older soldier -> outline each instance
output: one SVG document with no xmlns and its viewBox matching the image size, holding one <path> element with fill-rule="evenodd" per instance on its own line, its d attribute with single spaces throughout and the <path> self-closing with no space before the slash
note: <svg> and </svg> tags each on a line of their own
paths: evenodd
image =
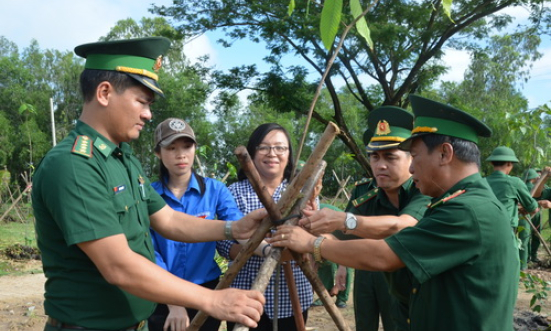
<svg viewBox="0 0 551 331">
<path fill-rule="evenodd" d="M 479 172 L 480 153 L 477 145 L 479 136 L 489 137 L 492 131 L 484 124 L 465 112 L 444 104 L 417 96 L 410 96 L 415 119 L 411 137 L 400 146 L 410 151 L 412 157 L 411 172 L 415 183 L 421 192 L 433 198 L 424 216 L 415 226 L 407 227 L 384 240 L 363 239 L 344 241 L 326 239 L 322 236 L 316 237 L 299 227 L 281 226 L 272 239 L 273 245 L 292 249 L 299 252 L 314 253 L 315 260 L 328 259 L 357 269 L 393 271 L 407 266 L 413 275 L 414 287 L 411 292 L 410 303 L 410 329 L 414 331 L 439 330 L 461 331 L 466 330 L 513 331 L 513 313 L 519 281 L 517 251 L 509 224 L 494 221 L 508 218 L 507 213 Z"/>
<path fill-rule="evenodd" d="M 413 115 L 401 108 L 390 106 L 383 106 L 372 111 L 368 118 L 369 131 L 374 133 L 366 147 L 369 157 L 371 167 L 374 178 L 356 183 L 351 199 L 346 209 L 347 213 L 324 209 L 316 213 L 304 211 L 307 218 L 300 222 L 314 233 L 320 233 L 343 230 L 346 235 L 339 231 L 335 234 L 341 239 L 353 239 L 364 238 L 381 239 L 391 235 L 406 227 L 415 225 L 424 213 L 430 200 L 427 196 L 422 195 L 413 183 L 409 169 L 411 162 L 411 156 L 408 152 L 398 149 L 398 145 L 409 137 L 413 126 Z M 405 267 L 391 273 L 386 273 L 362 270 L 355 270 L 354 287 L 354 302 L 356 325 L 357 331 L 376 331 L 379 327 L 379 314 L 385 330 L 407 330 L 408 308 L 409 294 L 412 288 L 411 275 Z"/>
</svg>

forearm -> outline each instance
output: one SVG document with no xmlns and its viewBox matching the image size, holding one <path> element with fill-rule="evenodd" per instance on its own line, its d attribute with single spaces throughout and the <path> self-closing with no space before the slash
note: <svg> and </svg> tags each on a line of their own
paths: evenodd
<svg viewBox="0 0 551 331">
<path fill-rule="evenodd" d="M 321 243 L 321 254 L 323 258 L 344 266 L 362 270 L 379 271 L 393 271 L 405 266 L 399 258 L 390 248 L 386 242 L 382 240 L 361 239 L 344 241 L 327 239 Z M 356 252 L 351 255 L 350 252 Z"/>
<path fill-rule="evenodd" d="M 152 228 L 164 237 L 171 240 L 192 243 L 199 242 L 216 241 L 225 239 L 225 221 L 211 220 L 196 217 L 180 212 L 176 211 L 166 205 L 165 207 L 156 213 L 150 216 Z"/>
<path fill-rule="evenodd" d="M 124 235 L 118 235 L 98 240 L 79 244 L 80 248 L 87 254 L 97 267 L 107 282 L 139 297 L 155 302 L 189 307 L 197 309 L 212 306 L 212 294 L 209 290 L 173 275 L 144 257 L 134 252 L 128 247 Z"/>
<path fill-rule="evenodd" d="M 358 225 L 356 229 L 352 231 L 347 231 L 347 234 L 352 234 L 362 238 L 371 239 L 383 239 L 392 235 L 400 231 L 406 227 L 414 226 L 418 223 L 416 219 L 408 215 L 394 216 L 390 215 L 378 216 L 356 216 L 358 220 Z"/>
</svg>

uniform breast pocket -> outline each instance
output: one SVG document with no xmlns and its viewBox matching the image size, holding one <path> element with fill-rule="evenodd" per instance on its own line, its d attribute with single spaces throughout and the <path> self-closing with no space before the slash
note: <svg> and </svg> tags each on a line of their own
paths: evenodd
<svg viewBox="0 0 551 331">
<path fill-rule="evenodd" d="M 127 216 L 131 212 L 134 207 L 135 209 L 136 202 L 133 198 L 129 190 L 125 190 L 123 191 L 115 193 L 112 198 L 112 202 L 115 209 L 119 216 L 119 218 L 123 218 Z"/>
</svg>

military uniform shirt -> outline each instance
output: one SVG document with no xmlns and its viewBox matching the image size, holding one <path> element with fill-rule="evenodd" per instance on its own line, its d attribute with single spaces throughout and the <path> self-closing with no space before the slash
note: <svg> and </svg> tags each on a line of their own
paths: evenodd
<svg viewBox="0 0 551 331">
<path fill-rule="evenodd" d="M 149 232 L 149 216 L 165 206 L 165 202 L 151 187 L 139 162 L 128 144 L 122 142 L 119 148 L 85 123 L 79 121 L 73 131 L 47 154 L 38 166 L 34 177 L 32 199 L 36 222 L 36 231 L 46 277 L 45 310 L 48 315 L 65 323 L 93 329 L 119 329 L 126 328 L 148 318 L 155 308 L 155 304 L 135 296 L 107 282 L 94 264 L 76 244 L 120 234 L 125 235 L 131 250 L 154 262 L 154 251 Z"/>
<path fill-rule="evenodd" d="M 406 228 L 385 240 L 414 275 L 415 285 L 412 291 L 410 303 L 411 331 L 439 330 L 456 331 L 513 331 L 513 311 L 516 299 L 519 276 L 518 251 L 514 243 L 513 233 L 508 223 L 494 220 L 508 217 L 506 210 L 493 194 L 490 187 L 480 174 L 476 173 L 461 180 L 442 196 L 433 200 L 424 216 L 416 226 Z"/>
<path fill-rule="evenodd" d="M 494 171 L 493 173 L 485 178 L 498 199 L 506 208 L 509 217 L 505 219 L 510 219 L 510 227 L 517 227 L 519 219 L 518 214 L 518 205 L 519 203 L 529 212 L 536 210 L 538 206 L 536 200 L 532 198 L 524 182 L 519 178 L 507 175 L 500 171 Z"/>
<path fill-rule="evenodd" d="M 399 196 L 399 208 L 394 207 L 383 190 L 377 188 L 375 181 L 370 180 L 364 184 L 356 186 L 346 209 L 347 211 L 357 215 L 370 216 L 376 216 L 387 215 L 398 216 L 406 214 L 418 220 L 421 219 L 430 201 L 430 197 L 421 194 L 414 184 L 411 177 L 401 185 Z M 406 269 L 384 274 L 389 282 L 390 293 L 398 297 L 401 302 L 407 303 L 409 299 L 409 293 L 411 289 L 411 284 L 410 277 Z M 359 238 L 355 236 L 342 236 L 337 231 L 336 235 L 342 239 L 351 238 Z M 373 197 L 365 196 L 371 192 L 376 194 Z M 353 205 L 359 203 L 357 207 Z"/>
</svg>

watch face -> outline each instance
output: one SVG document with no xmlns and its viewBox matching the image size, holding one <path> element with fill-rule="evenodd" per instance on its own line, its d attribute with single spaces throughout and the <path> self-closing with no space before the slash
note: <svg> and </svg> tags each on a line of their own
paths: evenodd
<svg viewBox="0 0 551 331">
<path fill-rule="evenodd" d="M 357 221 L 355 217 L 353 215 L 349 214 L 348 213 L 347 218 L 345 224 L 347 229 L 351 230 L 355 229 L 357 225 Z"/>
</svg>

